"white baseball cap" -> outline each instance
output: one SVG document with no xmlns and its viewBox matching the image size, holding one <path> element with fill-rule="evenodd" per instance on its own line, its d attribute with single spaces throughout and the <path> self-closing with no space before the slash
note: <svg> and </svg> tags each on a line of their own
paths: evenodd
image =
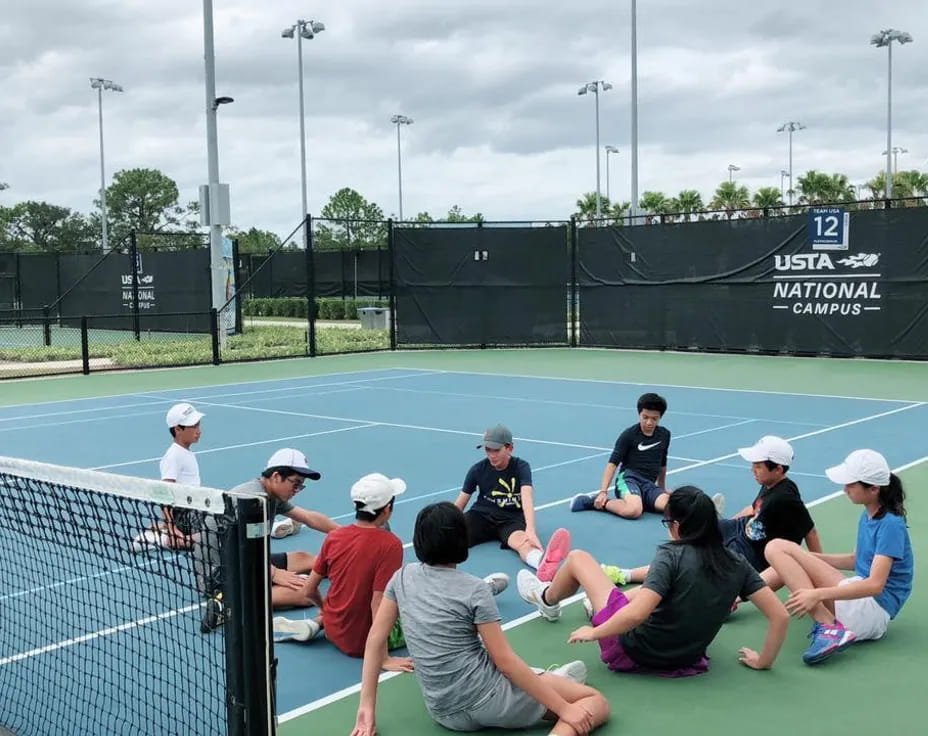
<svg viewBox="0 0 928 736">
<path fill-rule="evenodd" d="M 891 470 L 884 456 L 878 452 L 868 449 L 861 449 L 853 452 L 846 458 L 842 464 L 826 469 L 826 474 L 830 480 L 839 485 L 845 485 L 858 482 L 868 485 L 885 486 L 890 483 Z"/>
<path fill-rule="evenodd" d="M 188 427 L 193 426 L 201 421 L 205 414 L 198 411 L 189 403 L 184 402 L 176 404 L 169 409 L 166 415 L 166 422 L 168 427 L 171 428 L 178 426 Z"/>
<path fill-rule="evenodd" d="M 391 499 L 404 493 L 407 487 L 405 481 L 399 478 L 390 478 L 380 473 L 374 473 L 363 476 L 351 486 L 351 501 L 364 504 L 358 509 L 363 511 L 373 513 L 387 506 Z"/>
<path fill-rule="evenodd" d="M 782 466 L 788 466 L 792 464 L 794 457 L 793 447 L 781 437 L 767 435 L 763 437 L 751 447 L 745 448 L 739 448 L 738 452 L 743 459 L 751 463 L 769 461 Z"/>
<path fill-rule="evenodd" d="M 287 467 L 291 468 L 298 474 L 305 476 L 311 480 L 319 480 L 322 474 L 310 468 L 308 460 L 303 453 L 295 449 L 287 448 L 283 448 L 274 452 L 267 462 L 266 469 L 277 467 Z"/>
</svg>

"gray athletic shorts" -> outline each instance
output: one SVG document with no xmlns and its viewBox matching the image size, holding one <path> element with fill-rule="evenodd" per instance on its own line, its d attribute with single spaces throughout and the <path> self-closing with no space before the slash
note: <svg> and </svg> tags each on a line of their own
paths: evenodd
<svg viewBox="0 0 928 736">
<path fill-rule="evenodd" d="M 539 725 L 548 709 L 522 690 L 516 687 L 506 678 L 502 678 L 501 684 L 495 688 L 488 698 L 467 710 L 443 716 L 433 716 L 438 723 L 449 730 L 460 731 L 474 731 L 486 728 L 520 729 Z"/>
</svg>

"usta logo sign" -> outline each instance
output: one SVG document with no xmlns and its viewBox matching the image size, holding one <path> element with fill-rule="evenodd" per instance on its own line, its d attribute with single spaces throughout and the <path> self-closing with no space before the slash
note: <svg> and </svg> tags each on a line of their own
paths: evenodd
<svg viewBox="0 0 928 736">
<path fill-rule="evenodd" d="M 778 271 L 802 271 L 835 270 L 835 266 L 830 256 L 826 253 L 805 253 L 807 254 L 775 255 L 774 260 L 774 268 Z M 860 253 L 853 256 L 841 259 L 838 263 L 852 268 L 871 267 L 877 265 L 880 254 Z"/>
</svg>

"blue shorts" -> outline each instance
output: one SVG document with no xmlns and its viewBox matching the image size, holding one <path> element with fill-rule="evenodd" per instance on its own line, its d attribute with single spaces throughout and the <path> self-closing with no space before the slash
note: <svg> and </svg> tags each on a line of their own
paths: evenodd
<svg viewBox="0 0 928 736">
<path fill-rule="evenodd" d="M 723 544 L 727 549 L 740 554 L 752 565 L 757 572 L 763 572 L 769 565 L 763 557 L 758 555 L 753 544 L 747 537 L 745 530 L 749 517 L 741 517 L 732 519 L 720 519 L 718 523 L 723 539 Z"/>
<path fill-rule="evenodd" d="M 627 493 L 641 497 L 644 511 L 656 512 L 655 505 L 657 498 L 665 492 L 652 481 L 631 470 L 624 470 L 616 474 L 614 486 L 616 497 L 620 498 Z"/>
</svg>

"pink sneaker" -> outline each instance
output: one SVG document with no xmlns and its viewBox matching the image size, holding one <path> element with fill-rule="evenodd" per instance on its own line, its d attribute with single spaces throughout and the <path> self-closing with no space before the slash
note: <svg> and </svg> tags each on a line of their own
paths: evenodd
<svg viewBox="0 0 928 736">
<path fill-rule="evenodd" d="M 563 528 L 559 528 L 552 535 L 544 552 L 542 560 L 537 571 L 537 577 L 544 582 L 550 582 L 554 577 L 559 565 L 566 557 L 570 551 L 571 539 L 569 531 Z"/>
</svg>

